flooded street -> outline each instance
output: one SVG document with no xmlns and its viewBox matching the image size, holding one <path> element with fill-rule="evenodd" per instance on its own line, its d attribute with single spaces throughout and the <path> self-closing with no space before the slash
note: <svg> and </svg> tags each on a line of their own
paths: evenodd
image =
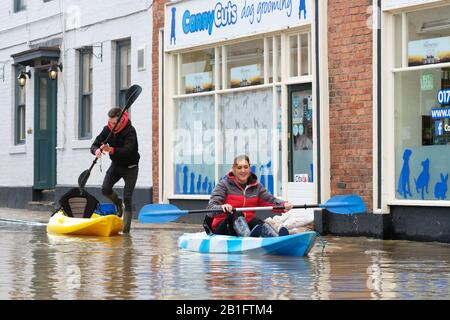
<svg viewBox="0 0 450 320">
<path fill-rule="evenodd" d="M 182 251 L 177 248 L 177 239 L 182 233 L 199 231 L 201 227 L 181 224 L 162 224 L 144 228 L 134 227 L 130 235 L 106 238 L 47 235 L 44 223 L 15 223 L 0 221 L 0 299 L 219 299 L 450 299 L 450 248 L 448 244 L 401 241 L 387 241 L 359 238 L 322 237 L 326 243 L 324 251 L 320 238 L 308 257 L 253 256 L 204 254 Z"/>
</svg>

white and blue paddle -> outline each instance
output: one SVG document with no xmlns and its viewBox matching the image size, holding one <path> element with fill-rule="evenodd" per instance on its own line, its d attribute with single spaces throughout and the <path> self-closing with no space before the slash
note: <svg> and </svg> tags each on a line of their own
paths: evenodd
<svg viewBox="0 0 450 320">
<path fill-rule="evenodd" d="M 213 210 L 209 209 L 181 210 L 174 205 L 170 204 L 146 204 L 140 211 L 138 219 L 140 223 L 164 223 L 174 221 L 184 215 L 197 213 L 222 212 L 222 209 Z M 293 209 L 321 208 L 335 214 L 360 214 L 366 212 L 366 208 L 361 198 L 356 195 L 340 195 L 330 198 L 325 204 L 316 204 L 294 205 Z M 285 206 L 275 206 L 273 207 L 255 207 L 235 208 L 236 212 L 247 211 L 285 210 Z"/>
</svg>

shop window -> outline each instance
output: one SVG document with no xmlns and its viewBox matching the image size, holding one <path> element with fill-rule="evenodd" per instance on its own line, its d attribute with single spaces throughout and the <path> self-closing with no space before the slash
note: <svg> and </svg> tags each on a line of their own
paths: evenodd
<svg viewBox="0 0 450 320">
<path fill-rule="evenodd" d="M 223 177 L 230 169 L 234 159 L 237 155 L 246 154 L 250 157 L 251 169 L 258 177 L 260 182 L 273 194 L 274 192 L 274 171 L 278 168 L 273 168 L 272 138 L 275 136 L 273 128 L 273 88 L 259 90 L 228 93 L 221 96 L 219 116 L 220 120 L 221 148 L 221 158 L 219 168 L 219 178 Z"/>
<path fill-rule="evenodd" d="M 207 50 L 203 50 L 181 54 L 181 94 L 187 94 L 211 91 L 215 89 L 214 85 L 215 77 L 215 49 L 209 49 Z"/>
<path fill-rule="evenodd" d="M 396 115 L 395 119 L 396 149 L 395 160 L 396 158 L 397 198 L 402 199 L 445 200 L 449 197 L 447 190 L 450 168 L 448 164 L 450 153 L 450 68 L 439 68 L 435 69 L 396 73 L 395 82 L 395 95 Z"/>
<path fill-rule="evenodd" d="M 264 80 L 264 39 L 240 43 L 235 45 L 226 46 L 227 57 L 226 62 L 227 62 L 227 66 L 228 88 L 236 88 L 257 85 L 263 84 Z"/>
<path fill-rule="evenodd" d="M 395 44 L 395 66 L 401 68 L 395 71 L 395 151 L 396 199 L 435 200 L 445 200 L 449 199 L 448 188 L 448 178 L 450 171 L 448 160 L 450 156 L 450 69 L 448 65 L 450 59 L 450 6 L 437 8 L 396 15 L 394 18 L 395 40 L 403 45 Z M 419 70 L 413 68 L 421 66 Z"/>
<path fill-rule="evenodd" d="M 289 76 L 292 77 L 307 76 L 311 74 L 311 68 L 310 37 L 310 33 L 303 33 L 289 36 Z"/>
<path fill-rule="evenodd" d="M 174 193 L 180 195 L 210 195 L 216 183 L 215 178 L 215 140 L 214 121 L 215 117 L 214 108 L 214 95 L 198 96 L 184 98 L 175 100 L 174 135 Z"/>
<path fill-rule="evenodd" d="M 407 65 L 408 67 L 441 63 L 450 63 L 450 6 L 441 8 L 425 10 L 409 13 L 404 16 L 406 20 L 407 30 L 403 30 L 403 36 L 406 37 L 407 47 Z"/>
</svg>

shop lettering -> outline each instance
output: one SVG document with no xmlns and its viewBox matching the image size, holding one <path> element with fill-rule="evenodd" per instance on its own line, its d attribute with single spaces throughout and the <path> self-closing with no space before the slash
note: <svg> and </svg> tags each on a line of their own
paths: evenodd
<svg viewBox="0 0 450 320">
<path fill-rule="evenodd" d="M 261 1 L 257 3 L 256 8 L 254 3 L 247 5 L 247 1 L 244 2 L 243 8 L 241 12 L 241 19 L 248 18 L 250 23 L 253 24 L 255 19 L 255 13 L 256 15 L 256 20 L 259 24 L 262 20 L 263 16 L 277 11 L 286 11 L 286 15 L 291 18 L 293 7 L 292 0 L 264 0 L 266 1 Z"/>
<path fill-rule="evenodd" d="M 269 1 L 262 1 L 258 3 L 257 12 L 257 23 L 261 22 L 263 15 L 271 13 L 275 11 L 281 11 L 286 10 L 287 17 L 291 17 L 292 13 L 292 0 L 271 0 Z"/>
<path fill-rule="evenodd" d="M 202 13 L 191 14 L 189 10 L 186 10 L 183 15 L 183 24 L 182 22 L 183 29 L 184 34 L 193 33 L 200 31 L 208 30 L 208 34 L 211 35 L 214 21 L 214 11 L 206 11 Z"/>
<path fill-rule="evenodd" d="M 223 27 L 234 24 L 237 22 L 237 6 L 229 1 L 227 5 L 223 6 L 221 2 L 217 3 L 214 10 L 215 14 L 215 24 L 217 28 Z"/>
<path fill-rule="evenodd" d="M 431 110 L 432 118 L 433 119 L 437 119 L 450 118 L 450 108 L 436 108 Z"/>
<path fill-rule="evenodd" d="M 438 93 L 437 97 L 439 105 L 440 104 L 449 104 L 450 102 L 450 90 L 440 90 Z"/>
<path fill-rule="evenodd" d="M 227 5 L 225 6 L 220 2 L 216 4 L 214 10 L 201 12 L 202 13 L 191 13 L 188 9 L 184 12 L 182 20 L 182 26 L 184 34 L 194 33 L 207 30 L 209 35 L 211 35 L 213 30 L 214 25 L 218 28 L 237 23 L 237 6 L 233 4 L 229 1 Z"/>
<path fill-rule="evenodd" d="M 450 125 L 449 124 L 445 124 L 444 129 L 445 132 L 450 132 Z"/>
</svg>

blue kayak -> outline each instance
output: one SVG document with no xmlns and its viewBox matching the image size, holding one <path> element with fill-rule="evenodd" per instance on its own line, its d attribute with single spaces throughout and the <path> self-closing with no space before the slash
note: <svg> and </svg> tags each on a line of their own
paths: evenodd
<svg viewBox="0 0 450 320">
<path fill-rule="evenodd" d="M 296 234 L 284 236 L 266 238 L 240 237 L 220 235 L 208 235 L 204 232 L 192 233 L 186 233 L 179 237 L 178 242 L 179 248 L 202 253 L 216 253 L 239 254 L 263 254 L 290 256 L 307 256 L 316 241 L 316 232 L 309 231 Z"/>
</svg>

